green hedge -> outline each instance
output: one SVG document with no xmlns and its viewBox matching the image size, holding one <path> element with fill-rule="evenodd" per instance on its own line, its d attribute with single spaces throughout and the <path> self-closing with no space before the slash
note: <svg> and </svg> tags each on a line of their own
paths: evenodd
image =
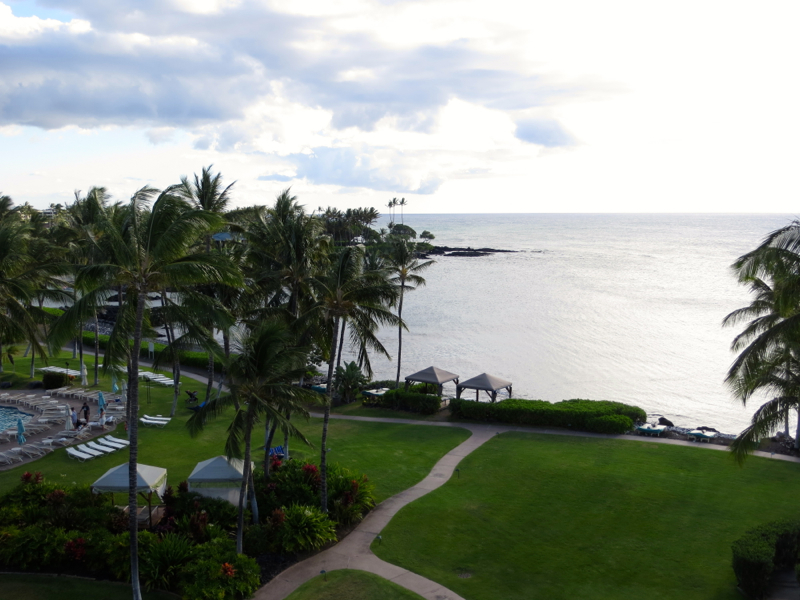
<svg viewBox="0 0 800 600">
<path fill-rule="evenodd" d="M 560 427 L 592 432 L 620 434 L 630 430 L 636 422 L 646 421 L 646 413 L 638 407 L 617 402 L 576 399 L 555 403 L 539 400 L 510 399 L 494 403 L 487 403 L 461 399 L 454 399 L 450 401 L 451 412 L 456 418 L 548 427 Z"/>
<path fill-rule="evenodd" d="M 414 392 L 406 392 L 400 389 L 386 391 L 383 396 L 367 401 L 371 404 L 376 404 L 382 407 L 397 410 L 403 410 L 427 415 L 436 413 L 440 409 L 441 403 L 441 398 L 436 395 L 423 394 Z"/>
<path fill-rule="evenodd" d="M 182 351 L 180 354 L 181 365 L 204 370 L 208 368 L 208 354 L 204 352 L 186 351 Z M 83 332 L 83 341 L 86 351 L 91 352 L 94 347 L 94 332 Z M 105 350 L 110 336 L 102 334 L 99 337 L 99 346 L 101 350 Z M 148 342 L 142 342 L 141 346 L 140 357 L 144 358 L 148 358 Z M 154 348 L 156 355 L 166 348 L 166 344 L 154 343 Z M 215 370 L 219 371 L 223 368 L 220 361 L 215 359 Z M 163 364 L 162 368 L 168 367 L 168 364 Z"/>
<path fill-rule="evenodd" d="M 44 372 L 42 375 L 42 382 L 44 390 L 50 390 L 64 387 L 70 385 L 69 378 L 66 373 L 56 372 Z"/>
<path fill-rule="evenodd" d="M 800 520 L 783 520 L 768 523 L 751 530 L 732 544 L 733 559 L 732 564 L 739 586 L 744 593 L 755 599 L 763 598 L 768 590 L 772 574 L 775 569 L 787 568 L 795 566 L 800 538 Z"/>
</svg>

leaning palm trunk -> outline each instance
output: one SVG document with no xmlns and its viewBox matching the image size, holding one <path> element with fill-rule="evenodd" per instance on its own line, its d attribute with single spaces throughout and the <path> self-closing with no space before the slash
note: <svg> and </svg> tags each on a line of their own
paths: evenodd
<svg viewBox="0 0 800 600">
<path fill-rule="evenodd" d="M 206 403 L 210 398 L 213 387 L 214 375 L 215 361 L 213 353 L 209 352 L 209 356 L 208 371 L 209 374 L 205 399 Z"/>
<path fill-rule="evenodd" d="M 398 308 L 398 317 L 401 321 L 401 323 L 398 327 L 398 345 L 397 366 L 396 383 L 395 388 L 399 388 L 400 375 L 401 371 L 402 343 L 402 332 L 403 328 L 402 323 L 402 315 L 404 292 L 404 279 L 401 278 L 400 285 L 400 294 Z"/>
<path fill-rule="evenodd" d="M 794 445 L 794 449 L 800 449 L 800 408 L 797 409 L 798 415 L 798 420 L 795 438 Z M 787 413 L 787 429 L 788 427 L 788 411 Z"/>
<path fill-rule="evenodd" d="M 129 474 L 129 495 L 128 500 L 131 561 L 131 581 L 133 589 L 133 600 L 141 600 L 141 591 L 139 579 L 138 544 L 137 496 L 138 464 L 138 408 L 139 392 L 138 388 L 139 352 L 142 336 L 142 328 L 146 295 L 140 291 L 137 298 L 135 327 L 133 337 L 133 349 L 131 353 L 128 398 L 129 413 L 131 417 L 128 422 L 130 443 Z M 237 549 L 241 553 L 241 546 Z"/>
<path fill-rule="evenodd" d="M 238 509 L 236 544 L 236 550 L 238 554 L 243 554 L 244 511 L 247 495 L 248 483 L 250 478 L 251 460 L 251 427 L 246 427 L 244 438 L 245 443 L 244 462 Z"/>
<path fill-rule="evenodd" d="M 99 322 L 96 311 L 94 317 L 95 336 L 94 337 L 94 384 L 96 387 L 99 383 Z"/>
<path fill-rule="evenodd" d="M 277 429 L 278 423 L 277 418 L 269 429 L 269 432 L 265 446 L 265 457 L 264 470 L 266 478 L 269 479 L 271 475 L 270 466 L 271 461 L 270 459 L 269 452 Z"/>
<path fill-rule="evenodd" d="M 320 473 L 321 493 L 321 509 L 323 513 L 328 513 L 327 463 L 327 438 L 330 415 L 330 411 L 332 403 L 332 389 L 333 371 L 336 354 L 339 329 L 339 317 L 335 317 L 333 323 L 332 346 L 329 359 L 328 376 L 324 414 L 321 447 Z"/>
</svg>

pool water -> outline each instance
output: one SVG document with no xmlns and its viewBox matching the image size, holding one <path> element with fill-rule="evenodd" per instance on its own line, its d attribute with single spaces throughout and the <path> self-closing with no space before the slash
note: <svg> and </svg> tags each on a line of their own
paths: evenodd
<svg viewBox="0 0 800 600">
<path fill-rule="evenodd" d="M 4 407 L 0 407 L 0 431 L 16 428 L 18 419 L 21 418 L 24 424 L 28 423 L 32 419 L 33 415 L 21 411 L 16 408 Z"/>
</svg>

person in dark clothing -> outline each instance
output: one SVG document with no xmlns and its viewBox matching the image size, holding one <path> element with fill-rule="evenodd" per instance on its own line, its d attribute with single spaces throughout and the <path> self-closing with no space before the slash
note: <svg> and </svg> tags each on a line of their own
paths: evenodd
<svg viewBox="0 0 800 600">
<path fill-rule="evenodd" d="M 84 418 L 84 423 L 88 423 L 89 421 L 89 417 L 90 409 L 87 403 L 85 401 L 80 409 L 83 414 Z"/>
</svg>

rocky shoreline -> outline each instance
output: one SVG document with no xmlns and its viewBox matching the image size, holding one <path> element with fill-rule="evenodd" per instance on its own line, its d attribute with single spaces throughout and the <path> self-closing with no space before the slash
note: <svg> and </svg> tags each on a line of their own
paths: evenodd
<svg viewBox="0 0 800 600">
<path fill-rule="evenodd" d="M 431 250 L 423 254 L 425 257 L 436 256 L 474 257 L 488 256 L 494 253 L 515 253 L 518 251 L 501 249 L 485 248 L 480 248 L 474 249 L 470 247 L 465 248 L 461 247 L 436 246 Z"/>
</svg>

